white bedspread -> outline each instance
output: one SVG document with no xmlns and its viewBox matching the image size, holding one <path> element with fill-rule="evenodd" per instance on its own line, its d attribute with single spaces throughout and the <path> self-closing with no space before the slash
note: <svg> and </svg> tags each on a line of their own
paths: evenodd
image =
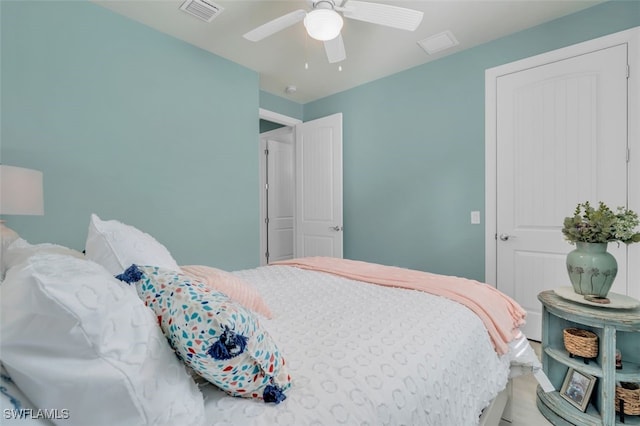
<svg viewBox="0 0 640 426">
<path fill-rule="evenodd" d="M 498 356 L 480 319 L 464 306 L 444 298 L 417 291 L 384 287 L 352 281 L 322 273 L 302 270 L 286 266 L 269 266 L 235 273 L 257 287 L 274 314 L 273 320 L 260 319 L 275 339 L 288 362 L 293 383 L 286 400 L 278 405 L 260 403 L 253 400 L 229 397 L 209 384 L 201 388 L 205 397 L 207 418 L 211 426 L 234 425 L 389 425 L 454 426 L 475 425 L 482 410 L 506 385 L 509 373 L 510 355 Z"/>
</svg>

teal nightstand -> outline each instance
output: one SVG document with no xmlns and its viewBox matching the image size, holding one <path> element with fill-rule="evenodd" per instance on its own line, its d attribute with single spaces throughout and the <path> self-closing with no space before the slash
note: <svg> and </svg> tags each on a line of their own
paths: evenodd
<svg viewBox="0 0 640 426">
<path fill-rule="evenodd" d="M 538 298 L 543 305 L 542 328 L 542 359 L 543 369 L 557 391 L 546 393 L 538 386 L 537 393 L 537 405 L 540 412 L 555 425 L 601 425 L 610 426 L 622 424 L 615 410 L 615 390 L 616 382 L 627 382 L 640 383 L 640 308 L 630 309 L 618 309 L 588 306 L 567 300 L 558 296 L 553 290 L 540 292 Z M 597 378 L 590 402 L 585 412 L 581 412 L 562 397 L 559 392 L 562 386 L 569 367 Z M 580 358 L 571 358 L 564 347 L 563 338 L 563 328 L 574 327 L 592 331 L 598 336 L 598 357 L 587 364 Z M 615 355 L 616 347 L 622 353 L 623 367 L 620 371 L 615 369 Z M 624 416 L 625 425 L 640 425 L 640 416 Z"/>
</svg>

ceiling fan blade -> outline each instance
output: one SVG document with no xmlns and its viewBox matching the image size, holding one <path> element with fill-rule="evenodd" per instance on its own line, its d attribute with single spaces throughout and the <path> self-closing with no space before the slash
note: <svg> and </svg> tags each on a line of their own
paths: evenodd
<svg viewBox="0 0 640 426">
<path fill-rule="evenodd" d="M 411 31 L 417 29 L 421 22 L 423 17 L 423 12 L 421 11 L 383 4 L 367 2 L 356 0 L 351 0 L 346 3 L 345 8 L 335 9 L 343 11 L 343 15 L 348 18 L 391 27 Z"/>
<path fill-rule="evenodd" d="M 295 24 L 303 20 L 307 13 L 305 10 L 299 9 L 282 16 L 266 23 L 246 33 L 243 37 L 248 40 L 256 42 L 261 40 Z"/>
<path fill-rule="evenodd" d="M 336 38 L 324 42 L 324 46 L 329 63 L 336 63 L 346 59 L 346 53 L 342 36 L 339 34 Z"/>
</svg>

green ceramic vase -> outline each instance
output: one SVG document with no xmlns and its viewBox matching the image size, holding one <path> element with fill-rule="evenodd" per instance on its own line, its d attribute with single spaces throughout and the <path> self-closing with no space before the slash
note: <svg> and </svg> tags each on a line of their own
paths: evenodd
<svg viewBox="0 0 640 426">
<path fill-rule="evenodd" d="M 574 290 L 577 294 L 586 295 L 590 295 L 603 298 L 606 297 L 612 285 L 617 273 L 617 263 L 615 258 L 611 253 L 607 252 L 607 243 L 596 243 L 576 242 L 576 249 L 568 253 L 566 260 L 567 270 Z"/>
</svg>

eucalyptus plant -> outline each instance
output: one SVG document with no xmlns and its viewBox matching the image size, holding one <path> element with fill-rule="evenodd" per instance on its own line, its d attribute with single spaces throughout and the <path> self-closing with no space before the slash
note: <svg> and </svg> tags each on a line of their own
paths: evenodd
<svg viewBox="0 0 640 426">
<path fill-rule="evenodd" d="M 599 202 L 599 207 L 595 210 L 587 200 L 586 202 L 577 205 L 573 215 L 564 219 L 564 223 L 562 231 L 566 240 L 573 244 L 577 242 L 599 243 L 618 242 L 622 242 L 628 244 L 640 242 L 640 232 L 635 232 L 636 227 L 640 226 L 640 221 L 636 213 L 624 207 L 618 207 L 615 212 L 602 202 Z"/>
</svg>

